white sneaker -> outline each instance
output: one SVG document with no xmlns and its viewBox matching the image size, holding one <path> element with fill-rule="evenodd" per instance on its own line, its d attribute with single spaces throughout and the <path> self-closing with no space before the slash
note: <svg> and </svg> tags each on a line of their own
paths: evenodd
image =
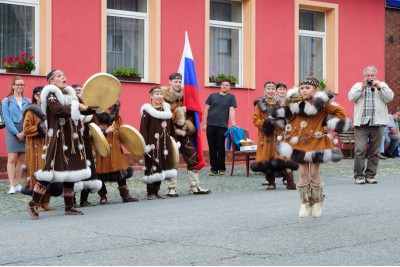
<svg viewBox="0 0 400 267">
<path fill-rule="evenodd" d="M 12 185 L 9 190 L 8 194 L 15 194 L 15 192 L 16 192 L 14 187 Z"/>
<path fill-rule="evenodd" d="M 356 178 L 355 181 L 356 184 L 365 184 L 365 178 Z"/>
<path fill-rule="evenodd" d="M 15 186 L 15 192 L 21 192 L 22 188 L 22 187 L 19 183 L 16 188 Z"/>
</svg>

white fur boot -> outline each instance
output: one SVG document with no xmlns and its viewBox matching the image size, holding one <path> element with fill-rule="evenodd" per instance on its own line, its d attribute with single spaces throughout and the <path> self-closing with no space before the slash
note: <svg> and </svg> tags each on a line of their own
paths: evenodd
<svg viewBox="0 0 400 267">
<path fill-rule="evenodd" d="M 173 178 L 165 179 L 168 190 L 167 192 L 167 196 L 172 197 L 177 197 L 179 196 L 176 190 L 177 184 L 177 178 L 175 177 L 171 177 Z"/>
<path fill-rule="evenodd" d="M 322 203 L 324 200 L 323 189 L 324 183 L 322 182 L 319 184 L 317 185 L 312 182 L 310 183 L 311 195 L 311 203 L 312 201 L 311 209 L 311 213 L 312 217 L 316 218 L 321 216 L 322 210 Z"/>
<path fill-rule="evenodd" d="M 310 215 L 310 186 L 307 182 L 307 184 L 297 184 L 296 188 L 299 192 L 300 196 L 301 204 L 299 212 L 299 217 L 302 218 L 306 217 Z"/>
</svg>

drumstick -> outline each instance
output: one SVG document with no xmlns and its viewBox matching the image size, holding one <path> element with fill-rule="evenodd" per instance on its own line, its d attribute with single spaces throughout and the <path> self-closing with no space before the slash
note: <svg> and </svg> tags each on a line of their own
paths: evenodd
<svg viewBox="0 0 400 267">
<path fill-rule="evenodd" d="M 88 106 L 88 109 L 94 109 L 94 110 L 99 108 L 99 106 Z"/>
</svg>

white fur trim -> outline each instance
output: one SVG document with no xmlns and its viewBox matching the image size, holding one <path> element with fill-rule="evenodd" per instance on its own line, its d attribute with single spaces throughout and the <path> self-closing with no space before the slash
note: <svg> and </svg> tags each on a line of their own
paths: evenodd
<svg viewBox="0 0 400 267">
<path fill-rule="evenodd" d="M 285 118 L 285 109 L 283 108 L 279 108 L 277 111 L 277 117 L 284 118 Z"/>
<path fill-rule="evenodd" d="M 147 103 L 142 106 L 141 109 L 141 116 L 143 115 L 143 111 L 145 111 L 151 115 L 152 117 L 160 119 L 171 119 L 172 117 L 172 113 L 170 107 L 171 106 L 167 103 L 165 101 L 162 105 L 163 111 L 159 111 L 155 109 L 152 105 Z"/>
<path fill-rule="evenodd" d="M 86 181 L 81 181 L 82 184 L 83 182 L 83 188 L 84 190 L 89 189 L 91 193 L 95 193 L 99 191 L 100 190 L 102 186 L 102 182 L 99 180 L 90 180 Z"/>
<path fill-rule="evenodd" d="M 346 118 L 345 123 L 343 130 L 345 132 L 350 130 L 353 126 L 353 120 L 349 118 Z"/>
<path fill-rule="evenodd" d="M 78 100 L 72 100 L 71 107 L 71 119 L 75 122 L 81 121 L 80 120 L 81 114 L 79 108 L 80 104 Z"/>
<path fill-rule="evenodd" d="M 278 146 L 278 153 L 279 155 L 288 159 L 290 159 L 293 151 L 292 147 L 287 143 L 285 142 L 280 142 Z"/>
<path fill-rule="evenodd" d="M 329 129 L 334 130 L 335 130 L 337 125 L 340 120 L 340 119 L 335 117 L 335 118 L 330 119 L 327 121 L 327 125 Z"/>
<path fill-rule="evenodd" d="M 81 120 L 83 123 L 87 123 L 91 121 L 93 119 L 93 115 L 92 114 L 90 115 L 81 115 Z"/>
<path fill-rule="evenodd" d="M 154 173 L 154 174 L 147 176 L 142 177 L 143 182 L 147 184 L 150 184 L 156 182 L 165 180 L 165 174 L 163 173 Z"/>
<path fill-rule="evenodd" d="M 330 161 L 330 160 L 332 156 L 332 151 L 329 149 L 325 149 L 327 150 L 324 150 L 323 158 L 323 162 L 325 163 L 329 161 Z"/>
<path fill-rule="evenodd" d="M 294 87 L 290 89 L 287 92 L 286 96 L 287 98 L 291 98 L 292 96 L 297 97 L 299 96 L 299 89 L 298 87 Z"/>
<path fill-rule="evenodd" d="M 306 152 L 304 157 L 304 161 L 308 162 L 312 162 L 313 161 L 312 158 L 313 151 L 308 151 L 310 152 Z"/>
<path fill-rule="evenodd" d="M 177 170 L 175 169 L 169 169 L 171 170 L 166 170 L 162 172 L 164 173 L 166 180 L 167 178 L 169 179 L 178 177 L 177 176 Z"/>
<path fill-rule="evenodd" d="M 329 99 L 328 95 L 325 92 L 319 91 L 315 93 L 313 97 L 313 98 L 317 98 L 321 99 L 326 103 Z"/>
<path fill-rule="evenodd" d="M 150 152 L 151 150 L 151 145 L 148 144 L 147 146 L 146 144 L 145 151 L 146 154 Z"/>
<path fill-rule="evenodd" d="M 181 143 L 179 141 L 177 142 L 176 142 L 178 149 L 181 147 Z"/>
<path fill-rule="evenodd" d="M 305 102 L 304 112 L 308 115 L 314 115 L 318 112 L 314 105 L 313 106 L 310 102 L 306 101 L 308 102 Z"/>
<path fill-rule="evenodd" d="M 38 181 L 57 182 L 75 182 L 83 180 L 88 178 L 91 176 L 91 172 L 90 167 L 87 167 L 87 168 L 79 170 L 71 171 L 55 171 L 53 172 L 52 170 L 48 171 L 39 170 L 36 176 Z"/>
<path fill-rule="evenodd" d="M 49 130 L 48 128 L 48 133 L 47 133 L 49 137 L 52 137 L 54 133 L 54 131 L 51 127 Z"/>
<path fill-rule="evenodd" d="M 78 139 L 79 135 L 78 134 L 74 132 L 73 135 L 73 139 Z"/>
<path fill-rule="evenodd" d="M 278 138 L 277 139 L 278 141 L 282 141 L 283 139 L 284 138 L 280 135 L 276 137 Z"/>
<path fill-rule="evenodd" d="M 289 107 L 292 113 L 298 114 L 300 109 L 299 107 L 299 103 L 298 102 L 296 103 L 291 103 L 290 102 Z"/>
<path fill-rule="evenodd" d="M 81 181 L 77 182 L 75 182 L 74 185 L 74 192 L 77 193 L 83 190 L 83 182 Z"/>
</svg>

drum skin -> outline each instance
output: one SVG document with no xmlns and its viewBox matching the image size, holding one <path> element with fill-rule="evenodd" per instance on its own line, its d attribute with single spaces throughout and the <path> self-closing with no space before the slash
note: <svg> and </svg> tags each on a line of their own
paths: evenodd
<svg viewBox="0 0 400 267">
<path fill-rule="evenodd" d="M 91 133 L 94 145 L 96 148 L 98 153 L 103 157 L 107 157 L 110 153 L 110 147 L 108 143 L 99 126 L 94 123 L 90 123 L 89 125 L 89 129 Z"/>
<path fill-rule="evenodd" d="M 124 124 L 122 125 L 121 125 L 118 132 L 120 143 L 131 153 L 135 155 L 143 155 L 145 152 L 146 145 L 143 137 L 140 132 L 130 125 Z"/>
<path fill-rule="evenodd" d="M 121 84 L 119 80 L 115 77 L 107 73 L 97 73 L 92 76 L 86 81 L 82 87 L 82 99 L 85 105 L 92 109 L 99 110 L 104 110 L 110 107 L 114 104 L 119 100 L 121 92 Z"/>
</svg>

